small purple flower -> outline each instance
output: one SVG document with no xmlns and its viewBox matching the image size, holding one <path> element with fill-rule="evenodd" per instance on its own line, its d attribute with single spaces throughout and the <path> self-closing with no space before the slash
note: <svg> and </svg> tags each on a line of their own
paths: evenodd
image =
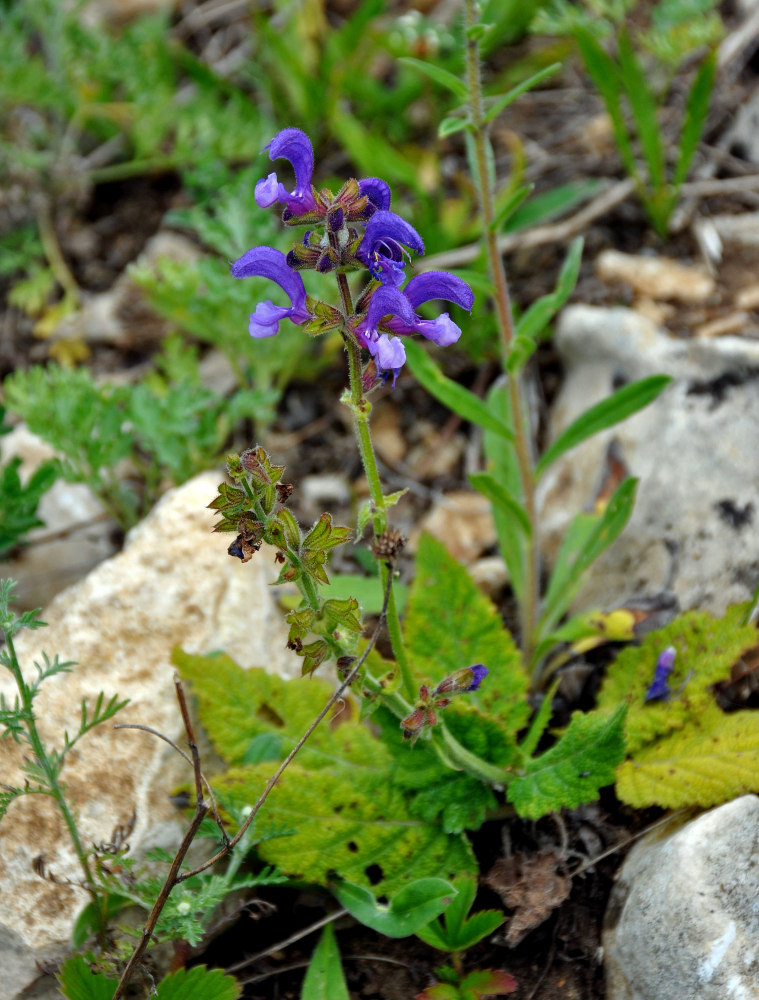
<svg viewBox="0 0 759 1000">
<path fill-rule="evenodd" d="M 405 260 L 409 255 L 406 246 L 419 254 L 424 254 L 424 244 L 420 236 L 412 226 L 395 213 L 385 210 L 379 210 L 374 213 L 366 224 L 365 232 L 357 251 L 357 257 L 369 270 L 373 278 L 382 282 L 383 285 L 398 286 L 403 282 L 405 274 Z"/>
<path fill-rule="evenodd" d="M 278 331 L 280 320 L 288 318 L 297 325 L 301 325 L 309 321 L 312 317 L 306 307 L 306 292 L 300 273 L 289 268 L 285 254 L 278 250 L 267 246 L 260 246 L 248 251 L 231 265 L 231 272 L 234 278 L 263 277 L 273 281 L 283 289 L 290 299 L 292 304 L 290 308 L 276 306 L 269 300 L 258 304 L 250 319 L 249 329 L 250 335 L 256 338 L 264 338 L 274 336 Z"/>
<path fill-rule="evenodd" d="M 449 675 L 437 685 L 433 692 L 433 698 L 439 695 L 450 695 L 469 692 L 478 689 L 484 678 L 489 673 L 488 668 L 481 664 L 476 664 L 470 667 L 462 668 Z"/>
<path fill-rule="evenodd" d="M 360 344 L 368 349 L 381 369 L 394 371 L 394 381 L 405 359 L 405 350 L 395 336 L 390 336 L 384 341 L 385 333 L 380 334 L 379 326 L 385 327 L 393 334 L 403 336 L 419 334 L 441 346 L 447 346 L 456 342 L 462 333 L 460 329 L 445 312 L 433 320 L 423 320 L 416 315 L 415 307 L 434 299 L 445 299 L 470 311 L 474 300 L 473 292 L 464 281 L 456 276 L 443 271 L 432 271 L 413 277 L 404 290 L 384 284 L 373 293 L 366 316 L 356 327 L 355 334 Z M 386 367 L 379 358 L 379 340 L 383 340 L 382 357 L 389 357 L 392 348 L 394 364 Z"/>
<path fill-rule="evenodd" d="M 278 133 L 265 148 L 269 150 L 269 157 L 273 161 L 279 158 L 287 159 L 292 164 L 295 175 L 295 187 L 290 193 L 279 180 L 275 172 L 257 182 L 254 197 L 259 207 L 269 207 L 278 202 L 282 202 L 293 216 L 300 216 L 315 210 L 317 206 L 311 188 L 314 160 L 313 149 L 307 134 L 296 128 L 286 128 Z"/>
<path fill-rule="evenodd" d="M 645 703 L 653 701 L 667 701 L 671 694 L 668 679 L 674 668 L 676 653 L 675 647 L 669 646 L 659 655 L 655 669 L 653 680 L 644 698 Z"/>
</svg>

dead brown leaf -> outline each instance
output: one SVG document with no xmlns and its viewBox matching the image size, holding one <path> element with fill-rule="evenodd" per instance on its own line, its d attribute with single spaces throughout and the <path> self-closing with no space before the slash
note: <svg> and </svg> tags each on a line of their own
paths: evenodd
<svg viewBox="0 0 759 1000">
<path fill-rule="evenodd" d="M 511 947 L 516 946 L 528 932 L 541 924 L 555 908 L 562 904 L 569 896 L 571 881 L 568 876 L 560 872 L 561 860 L 551 851 L 542 851 L 530 856 L 519 853 L 497 860 L 485 880 L 486 884 L 500 895 L 506 907 L 516 911 L 509 924 L 506 934 L 506 942 Z"/>
</svg>

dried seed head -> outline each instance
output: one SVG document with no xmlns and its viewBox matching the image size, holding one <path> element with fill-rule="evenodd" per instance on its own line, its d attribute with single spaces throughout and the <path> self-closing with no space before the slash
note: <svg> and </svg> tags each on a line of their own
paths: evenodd
<svg viewBox="0 0 759 1000">
<path fill-rule="evenodd" d="M 384 561 L 394 561 L 397 556 L 405 546 L 407 540 L 398 530 L 392 529 L 378 536 L 370 548 L 376 559 Z"/>
</svg>

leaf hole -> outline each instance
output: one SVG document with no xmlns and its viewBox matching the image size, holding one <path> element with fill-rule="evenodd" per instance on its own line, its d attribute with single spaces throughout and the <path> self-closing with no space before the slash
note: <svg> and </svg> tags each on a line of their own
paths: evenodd
<svg viewBox="0 0 759 1000">
<path fill-rule="evenodd" d="M 384 876 L 382 868 L 378 864 L 373 864 L 366 867 L 364 873 L 372 886 L 376 885 L 383 880 Z"/>
</svg>

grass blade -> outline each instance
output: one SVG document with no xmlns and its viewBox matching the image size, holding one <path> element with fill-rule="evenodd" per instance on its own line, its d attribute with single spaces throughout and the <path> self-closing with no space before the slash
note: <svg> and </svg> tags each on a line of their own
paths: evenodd
<svg viewBox="0 0 759 1000">
<path fill-rule="evenodd" d="M 408 365 L 415 377 L 430 394 L 463 418 L 510 441 L 513 441 L 513 432 L 503 421 L 493 414 L 485 402 L 462 386 L 445 376 L 421 346 L 410 339 L 406 339 L 405 344 Z"/>
<path fill-rule="evenodd" d="M 591 407 L 578 417 L 554 442 L 544 453 L 536 465 L 535 474 L 537 480 L 552 463 L 564 453 L 597 433 L 618 423 L 642 409 L 655 399 L 672 380 L 668 375 L 654 375 L 624 386 L 608 398 Z"/>
</svg>

